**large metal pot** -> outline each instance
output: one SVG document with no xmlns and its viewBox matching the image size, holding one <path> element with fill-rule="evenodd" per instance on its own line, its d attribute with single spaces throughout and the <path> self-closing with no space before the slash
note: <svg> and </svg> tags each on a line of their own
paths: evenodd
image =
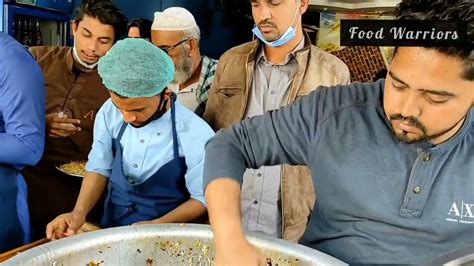
<svg viewBox="0 0 474 266">
<path fill-rule="evenodd" d="M 212 237 L 212 232 L 208 225 L 182 224 L 164 224 L 162 225 L 148 225 L 119 227 L 96 231 L 48 243 L 20 254 L 5 262 L 5 265 L 46 265 L 50 266 L 73 265 L 113 265 L 213 265 L 214 251 Z M 278 239 L 268 237 L 258 234 L 249 234 L 247 238 L 252 244 L 258 247 L 273 265 L 341 265 L 345 263 L 330 256 L 309 248 Z"/>
</svg>

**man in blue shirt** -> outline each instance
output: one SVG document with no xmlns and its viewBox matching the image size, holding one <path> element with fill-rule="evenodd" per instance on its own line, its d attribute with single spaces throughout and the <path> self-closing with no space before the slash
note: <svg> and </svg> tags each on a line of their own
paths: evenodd
<svg viewBox="0 0 474 266">
<path fill-rule="evenodd" d="M 370 84 L 355 83 L 348 86 L 322 87 L 288 107 L 253 118 L 217 134 L 207 145 L 204 175 L 206 197 L 216 245 L 216 263 L 240 265 L 264 263 L 258 251 L 245 240 L 240 217 L 240 186 L 245 169 L 284 163 L 310 166 L 317 198 L 311 217 L 300 243 L 316 249 L 349 263 L 384 264 L 388 263 L 417 264 L 425 262 L 445 252 L 474 244 L 474 45 L 461 47 L 401 47 L 397 49 L 386 79 Z M 474 7 L 471 0 L 404 0 L 398 7 L 399 19 L 408 19 L 465 21 L 470 26 L 469 35 L 474 37 Z"/>
<path fill-rule="evenodd" d="M 30 224 L 27 203 L 27 193 L 26 184 L 22 176 L 19 172 L 25 165 L 35 165 L 42 156 L 44 146 L 45 128 L 44 114 L 45 115 L 43 77 L 41 70 L 25 48 L 8 35 L 0 32 L 0 203 L 0 254 L 28 242 L 30 237 Z"/>
<path fill-rule="evenodd" d="M 97 115 L 94 127 L 94 139 L 80 193 L 74 211 L 59 216 L 47 225 L 47 235 L 51 240 L 75 234 L 84 222 L 87 214 L 95 204 L 106 187 L 108 191 L 102 223 L 104 227 L 127 225 L 137 223 L 170 223 L 188 222 L 197 219 L 206 212 L 202 183 L 205 144 L 214 134 L 211 128 L 202 120 L 175 100 L 175 95 L 165 87 L 173 80 L 174 70 L 173 62 L 162 50 L 143 39 L 130 38 L 118 42 L 99 62 L 98 70 L 105 86 L 109 89 L 111 97 L 101 108 Z"/>
</svg>

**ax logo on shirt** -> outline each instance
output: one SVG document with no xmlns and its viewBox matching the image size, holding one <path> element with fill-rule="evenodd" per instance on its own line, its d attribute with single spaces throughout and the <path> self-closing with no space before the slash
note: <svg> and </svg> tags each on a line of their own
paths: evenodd
<svg viewBox="0 0 474 266">
<path fill-rule="evenodd" d="M 87 118 L 91 120 L 94 120 L 95 116 L 95 111 L 93 110 L 91 110 L 82 117 L 86 119 L 87 119 Z"/>
<path fill-rule="evenodd" d="M 474 204 L 463 202 L 465 201 L 457 202 L 455 200 L 451 206 L 447 214 L 446 221 L 450 222 L 454 222 L 468 224 L 474 224 Z"/>
</svg>

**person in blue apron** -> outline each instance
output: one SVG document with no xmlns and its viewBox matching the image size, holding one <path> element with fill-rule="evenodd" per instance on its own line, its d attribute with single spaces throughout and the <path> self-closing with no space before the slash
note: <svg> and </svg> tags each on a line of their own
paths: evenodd
<svg viewBox="0 0 474 266">
<path fill-rule="evenodd" d="M 171 90 L 165 88 L 174 78 L 174 65 L 169 56 L 159 48 L 144 40 L 130 38 L 118 42 L 99 62 L 98 71 L 111 96 L 98 112 L 94 127 L 94 139 L 80 193 L 74 209 L 69 213 L 60 215 L 48 224 L 46 230 L 47 238 L 56 239 L 75 234 L 84 223 L 87 214 L 105 190 L 107 194 L 102 222 L 102 227 L 111 227 L 142 223 L 173 223 L 190 222 L 202 216 L 206 211 L 202 182 L 205 143 L 215 134 L 211 128 L 200 118 L 179 103 Z"/>
<path fill-rule="evenodd" d="M 0 32 L 0 203 L 0 254 L 29 242 L 30 238 L 30 223 L 27 202 L 27 189 L 25 181 L 19 171 L 26 165 L 35 165 L 40 159 L 44 150 L 45 126 L 44 116 L 45 112 L 44 100 L 45 101 L 43 76 L 41 70 L 27 50 L 10 36 Z"/>
</svg>

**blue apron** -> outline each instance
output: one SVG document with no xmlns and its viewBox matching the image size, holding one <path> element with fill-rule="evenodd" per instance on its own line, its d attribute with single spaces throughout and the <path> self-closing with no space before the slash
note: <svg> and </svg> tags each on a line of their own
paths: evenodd
<svg viewBox="0 0 474 266">
<path fill-rule="evenodd" d="M 19 172 L 11 166 L 0 164 L 0 248 L 0 253 L 2 253 L 27 243 L 30 241 L 30 223 L 27 202 L 27 189 L 25 181 Z"/>
<path fill-rule="evenodd" d="M 175 122 L 175 114 L 174 99 L 171 103 L 172 134 L 173 140 L 174 158 L 163 166 L 155 173 L 142 183 L 135 184 L 131 184 L 123 173 L 122 164 L 122 149 L 120 143 L 123 134 L 128 124 L 124 123 L 121 128 L 117 138 L 113 140 L 114 163 L 108 185 L 108 194 L 105 203 L 102 224 L 105 227 L 111 227 L 127 225 L 140 221 L 150 220 L 158 218 L 168 213 L 189 199 L 190 195 L 187 189 L 184 177 L 187 169 L 184 157 L 179 157 L 177 136 Z"/>
</svg>

